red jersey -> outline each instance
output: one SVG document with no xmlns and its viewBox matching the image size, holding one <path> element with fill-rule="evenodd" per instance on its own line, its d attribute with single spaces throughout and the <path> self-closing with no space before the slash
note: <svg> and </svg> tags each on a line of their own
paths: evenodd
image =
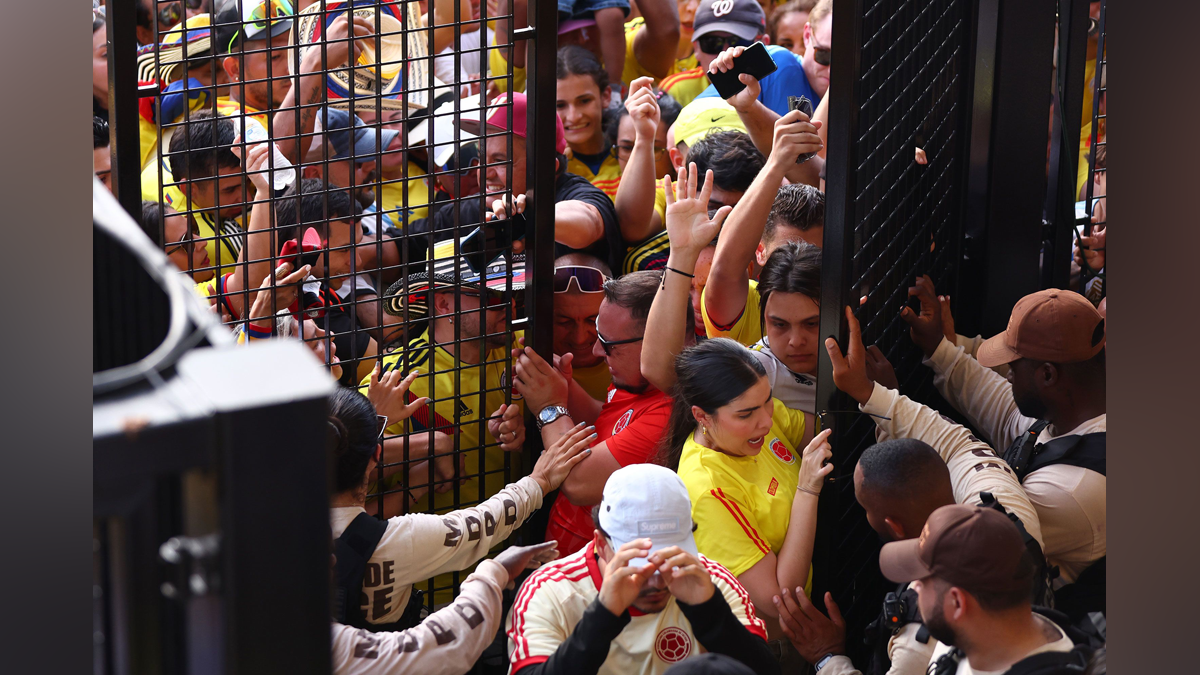
<svg viewBox="0 0 1200 675">
<path fill-rule="evenodd" d="M 640 394 L 634 394 L 609 384 L 607 400 L 596 421 L 597 444 L 603 442 L 616 461 L 623 467 L 631 464 L 646 463 L 651 459 L 668 424 L 672 407 L 672 398 L 651 386 Z M 561 556 L 566 556 L 579 550 L 591 540 L 595 526 L 591 516 L 591 506 L 581 507 L 573 504 L 561 493 L 555 501 L 549 516 L 546 540 L 556 539 Z"/>
</svg>

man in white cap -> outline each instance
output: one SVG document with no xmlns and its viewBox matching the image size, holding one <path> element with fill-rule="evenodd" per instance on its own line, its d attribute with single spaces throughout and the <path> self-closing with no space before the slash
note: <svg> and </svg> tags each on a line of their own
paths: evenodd
<svg viewBox="0 0 1200 675">
<path fill-rule="evenodd" d="M 673 664 L 705 651 L 731 656 L 761 674 L 779 673 L 779 665 L 767 647 L 764 621 L 757 618 L 748 594 L 726 568 L 699 555 L 692 532 L 691 503 L 684 483 L 673 471 L 654 464 L 636 464 L 614 471 L 606 483 L 602 501 L 592 510 L 596 523 L 595 539 L 579 552 L 542 567 L 524 582 L 507 621 L 511 673 L 525 675 L 662 674 Z"/>
</svg>

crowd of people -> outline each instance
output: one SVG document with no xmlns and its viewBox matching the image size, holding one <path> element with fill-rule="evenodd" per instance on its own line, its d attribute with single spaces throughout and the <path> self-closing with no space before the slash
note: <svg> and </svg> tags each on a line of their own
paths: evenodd
<svg viewBox="0 0 1200 675">
<path fill-rule="evenodd" d="M 832 0 L 559 0 L 556 112 L 536 140 L 554 143 L 553 220 L 554 256 L 553 319 L 552 355 L 525 345 L 525 218 L 529 206 L 526 42 L 513 38 L 530 16 L 526 0 L 185 0 L 138 0 L 140 102 L 141 210 L 134 215 L 239 342 L 300 338 L 339 384 L 329 408 L 334 669 L 347 674 L 488 672 L 489 667 L 520 675 L 616 673 L 1104 673 L 1106 514 L 1105 439 L 1104 146 L 1097 146 L 1093 185 L 1079 184 L 1094 226 L 1077 238 L 1075 261 L 1088 293 L 1048 289 L 1020 299 L 1004 332 L 986 339 L 956 334 L 950 304 L 926 275 L 912 280 L 902 318 L 940 394 L 970 428 L 905 395 L 881 349 L 864 343 L 855 309 L 846 306 L 847 348 L 820 335 L 825 149 L 833 17 Z M 878 568 L 899 587 L 883 598 L 861 663 L 833 594 L 812 598 L 813 555 L 821 495 L 837 454 L 816 403 L 817 368 L 824 349 L 835 383 L 876 424 L 876 441 L 851 468 L 855 498 L 884 544 Z M 106 8 L 93 0 L 94 171 L 111 187 Z M 506 540 L 545 508 L 544 543 L 503 548 Z M 776 69 L 760 79 L 739 70 L 739 58 L 760 42 Z M 724 99 L 710 77 L 737 71 L 740 91 Z M 811 115 L 792 104 L 801 95 L 812 103 Z"/>
</svg>

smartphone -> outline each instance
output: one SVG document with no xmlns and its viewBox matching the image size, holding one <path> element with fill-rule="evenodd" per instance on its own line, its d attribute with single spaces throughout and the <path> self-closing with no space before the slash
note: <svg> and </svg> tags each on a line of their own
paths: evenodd
<svg viewBox="0 0 1200 675">
<path fill-rule="evenodd" d="M 777 70 L 777 66 L 770 56 L 762 42 L 755 42 L 734 60 L 734 66 L 730 71 L 711 73 L 707 76 L 723 99 L 728 99 L 742 91 L 747 86 L 738 79 L 742 72 L 750 75 L 761 82 L 764 78 Z"/>
<path fill-rule="evenodd" d="M 811 119 L 813 112 L 812 102 L 805 96 L 788 96 L 790 110 L 798 110 L 802 112 Z M 798 156 L 796 160 L 797 165 L 807 161 L 817 154 L 816 153 L 803 153 Z"/>
</svg>

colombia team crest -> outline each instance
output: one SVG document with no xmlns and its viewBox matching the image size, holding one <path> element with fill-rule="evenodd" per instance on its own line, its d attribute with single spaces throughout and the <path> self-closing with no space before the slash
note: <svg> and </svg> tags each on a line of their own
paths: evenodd
<svg viewBox="0 0 1200 675">
<path fill-rule="evenodd" d="M 627 426 L 631 422 L 634 411 L 632 408 L 624 413 L 617 421 L 614 425 L 611 435 L 615 436 Z"/>
<path fill-rule="evenodd" d="M 771 442 L 770 446 L 771 450 L 776 457 L 787 464 L 793 464 L 795 460 L 795 456 L 780 439 L 774 438 Z"/>
<path fill-rule="evenodd" d="M 675 663 L 681 661 L 692 653 L 692 639 L 686 632 L 676 627 L 668 627 L 659 632 L 655 639 L 655 652 L 658 658 L 667 663 Z"/>
</svg>

